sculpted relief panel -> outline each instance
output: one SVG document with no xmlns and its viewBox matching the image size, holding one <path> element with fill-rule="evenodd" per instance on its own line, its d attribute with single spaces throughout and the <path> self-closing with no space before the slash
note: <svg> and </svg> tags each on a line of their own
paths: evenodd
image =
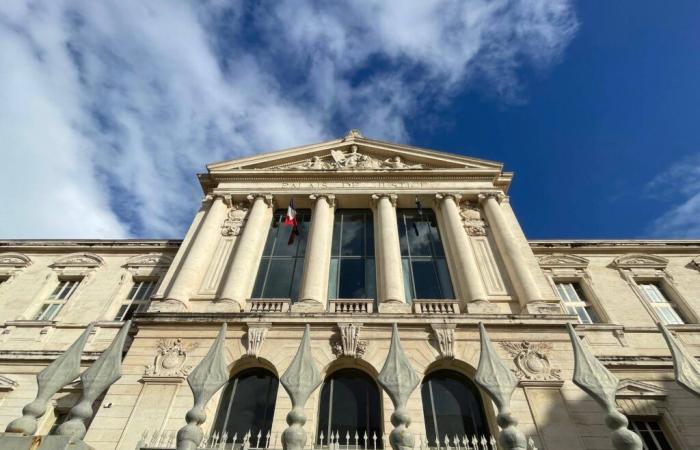
<svg viewBox="0 0 700 450">
<path fill-rule="evenodd" d="M 398 156 L 396 156 L 382 160 L 359 152 L 357 146 L 353 144 L 349 151 L 339 149 L 330 151 L 330 155 L 326 157 L 314 156 L 309 160 L 294 164 L 283 168 L 302 170 L 391 170 L 420 169 L 424 168 L 422 164 L 414 164 L 405 162 Z"/>
<path fill-rule="evenodd" d="M 546 343 L 540 343 L 525 341 L 516 343 L 514 342 L 502 342 L 501 345 L 513 358 L 516 368 L 514 372 L 517 378 L 521 380 L 534 381 L 542 381 L 561 380 L 561 371 L 552 367 L 547 354 L 551 350 L 551 346 Z"/>
</svg>

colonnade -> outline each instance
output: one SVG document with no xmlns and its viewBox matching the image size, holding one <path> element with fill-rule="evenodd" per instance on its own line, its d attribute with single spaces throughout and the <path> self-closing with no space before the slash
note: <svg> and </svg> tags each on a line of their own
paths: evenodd
<svg viewBox="0 0 700 450">
<path fill-rule="evenodd" d="M 218 302 L 227 304 L 226 309 L 234 312 L 243 311 L 252 292 L 273 213 L 273 195 L 258 193 L 247 196 L 249 207 L 245 222 L 223 274 Z M 460 214 L 461 195 L 456 193 L 437 193 L 435 197 L 435 210 L 457 300 L 470 311 L 485 311 L 479 305 L 489 305 L 487 291 L 480 273 L 472 244 L 465 230 Z M 404 279 L 396 210 L 398 195 L 390 193 L 380 193 L 370 196 L 374 217 L 376 242 L 375 255 L 377 270 L 377 304 L 380 312 L 410 312 L 404 289 Z M 311 224 L 308 236 L 302 278 L 297 305 L 298 309 L 326 310 L 327 301 L 334 214 L 336 199 L 334 194 L 314 194 L 309 197 L 313 202 Z M 221 194 L 205 197 L 207 208 L 183 255 L 179 268 L 173 276 L 165 294 L 166 301 L 182 303 L 189 310 L 188 302 L 196 293 L 204 277 L 218 241 L 217 236 L 227 215 L 227 206 Z M 500 203 L 505 196 L 501 193 L 484 193 L 476 197 L 484 213 L 498 250 L 523 311 L 528 312 L 528 305 L 545 302 L 521 247 L 528 242 L 513 233 L 511 220 Z"/>
</svg>

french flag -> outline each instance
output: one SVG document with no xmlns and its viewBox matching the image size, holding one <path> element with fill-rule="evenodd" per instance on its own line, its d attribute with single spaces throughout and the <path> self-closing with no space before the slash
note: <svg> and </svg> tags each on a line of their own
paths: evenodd
<svg viewBox="0 0 700 450">
<path fill-rule="evenodd" d="M 295 237 L 299 235 L 298 222 L 296 217 L 297 213 L 295 207 L 293 197 L 288 206 L 287 213 L 284 220 L 284 224 L 292 227 L 288 241 L 288 245 L 292 245 L 294 243 Z"/>
</svg>

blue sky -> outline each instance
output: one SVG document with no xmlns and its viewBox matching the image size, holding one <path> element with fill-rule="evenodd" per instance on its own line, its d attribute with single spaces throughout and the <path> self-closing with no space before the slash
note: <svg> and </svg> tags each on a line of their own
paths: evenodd
<svg viewBox="0 0 700 450">
<path fill-rule="evenodd" d="M 500 161 L 517 174 L 510 195 L 525 231 L 529 238 L 700 238 L 700 91 L 697 80 L 700 67 L 700 4 L 695 2 L 524 0 L 417 1 L 295 2 L 232 2 L 217 0 L 195 2 L 54 0 L 0 2 L 0 138 L 4 164 L 0 166 L 0 238 L 180 238 L 201 198 L 195 174 L 204 170 L 205 163 L 342 136 L 349 128 L 359 128 L 368 136 Z"/>
</svg>

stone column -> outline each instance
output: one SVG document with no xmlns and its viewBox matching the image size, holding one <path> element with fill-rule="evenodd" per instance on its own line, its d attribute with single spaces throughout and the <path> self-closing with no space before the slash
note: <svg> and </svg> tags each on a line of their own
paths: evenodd
<svg viewBox="0 0 700 450">
<path fill-rule="evenodd" d="M 488 300 L 484 284 L 481 276 L 470 240 L 465 231 L 459 212 L 458 202 L 462 195 L 458 194 L 447 193 L 436 195 L 446 238 L 445 250 L 453 263 L 451 272 L 452 278 L 456 283 L 457 296 L 463 306 L 467 307 L 468 312 L 486 312 L 484 306 L 488 306 Z"/>
<path fill-rule="evenodd" d="M 175 309 L 189 309 L 187 305 L 190 298 L 197 290 L 201 284 L 207 267 L 214 252 L 217 244 L 223 222 L 226 217 L 227 207 L 222 196 L 207 196 L 205 200 L 211 203 L 200 225 L 192 239 L 191 244 L 185 251 L 180 268 L 176 273 L 166 294 L 165 303 L 179 304 L 183 307 Z"/>
<path fill-rule="evenodd" d="M 542 296 L 524 257 L 501 209 L 500 201 L 506 196 L 500 193 L 488 193 L 478 195 L 479 200 L 483 207 L 488 221 L 493 231 L 495 240 L 519 299 L 523 312 L 527 312 L 527 303 L 543 301 Z"/>
<path fill-rule="evenodd" d="M 376 227 L 375 239 L 377 270 L 377 282 L 378 308 L 379 312 L 410 312 L 410 306 L 406 302 L 404 286 L 400 245 L 396 212 L 396 204 L 397 196 L 393 194 L 372 194 Z"/>
<path fill-rule="evenodd" d="M 331 249 L 333 228 L 333 212 L 335 205 L 335 196 L 331 194 L 314 194 L 309 197 L 315 201 L 311 219 L 311 224 L 305 252 L 304 265 L 298 302 L 292 305 L 292 310 L 315 311 L 322 311 L 326 309 L 327 304 Z"/>
<path fill-rule="evenodd" d="M 230 304 L 232 312 L 239 312 L 245 309 L 246 301 L 250 297 L 257 273 L 263 249 L 272 217 L 272 196 L 268 194 L 253 194 L 246 197 L 252 204 L 248 212 L 247 218 L 241 233 L 238 237 L 224 278 L 219 302 Z"/>
</svg>

